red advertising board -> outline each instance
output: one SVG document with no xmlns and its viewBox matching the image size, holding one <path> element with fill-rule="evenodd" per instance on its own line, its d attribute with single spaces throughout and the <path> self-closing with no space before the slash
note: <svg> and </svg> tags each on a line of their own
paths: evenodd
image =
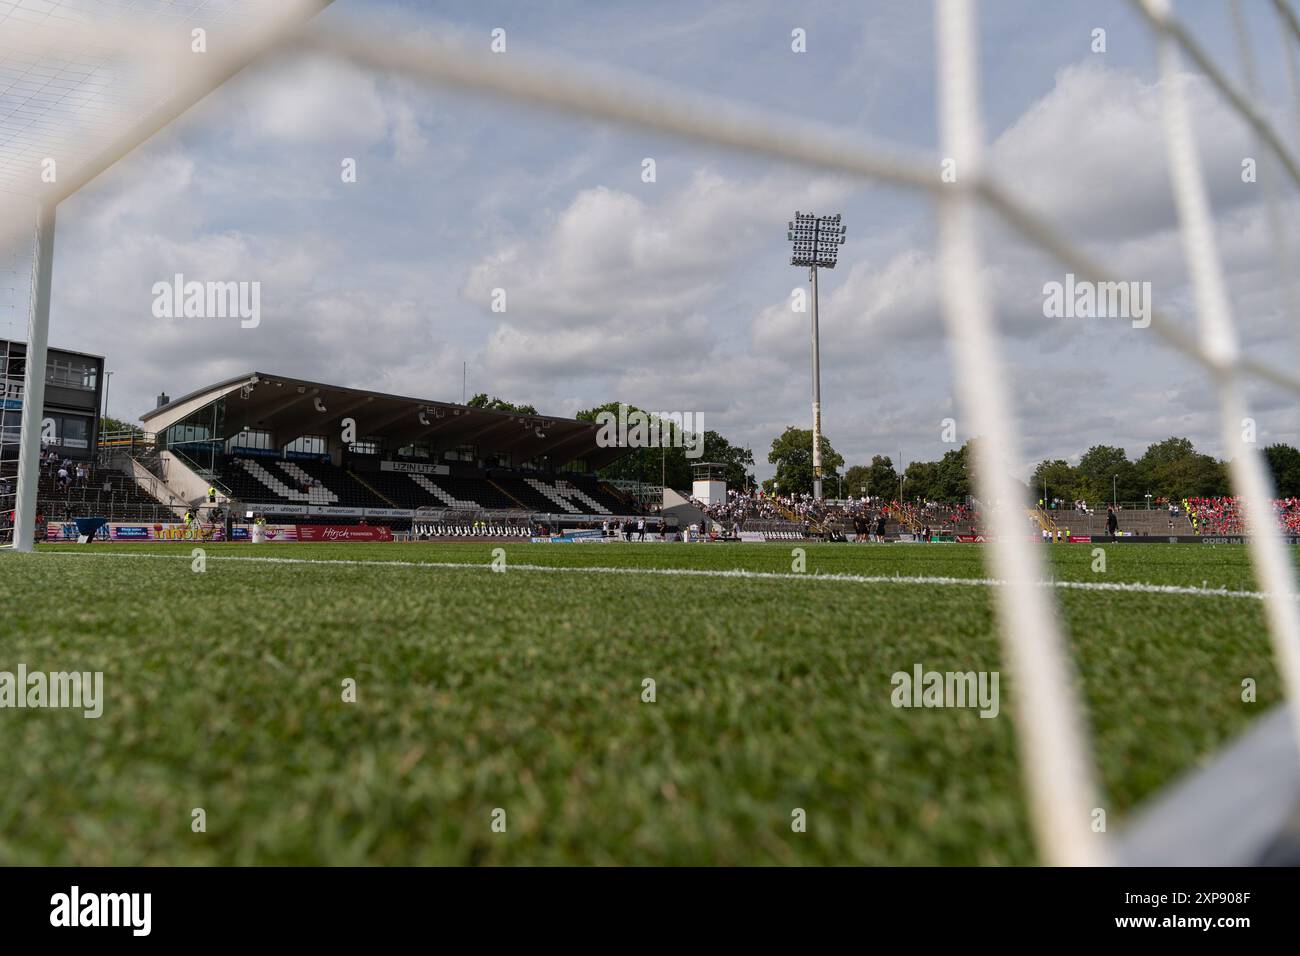
<svg viewBox="0 0 1300 956">
<path fill-rule="evenodd" d="M 383 542 L 393 540 L 392 529 L 386 526 L 350 525 L 301 525 L 297 525 L 297 541 Z"/>
</svg>

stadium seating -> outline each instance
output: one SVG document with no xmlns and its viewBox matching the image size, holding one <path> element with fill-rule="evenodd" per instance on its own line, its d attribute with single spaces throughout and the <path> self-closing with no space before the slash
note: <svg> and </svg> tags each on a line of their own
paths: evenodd
<svg viewBox="0 0 1300 956">
<path fill-rule="evenodd" d="M 557 479 L 556 486 L 563 492 L 566 487 L 573 489 L 573 500 L 599 514 L 634 514 L 641 510 L 628 501 L 610 493 L 598 480 L 587 477 L 572 476 L 565 479 Z"/>
<path fill-rule="evenodd" d="M 517 475 L 440 475 L 383 471 L 354 472 L 321 460 L 292 461 L 234 456 L 224 460 L 216 469 L 217 478 L 237 500 L 267 504 L 333 506 L 350 508 L 449 509 L 460 512 L 491 511 L 513 511 L 581 516 L 636 513 L 638 508 L 608 492 L 594 477 L 567 476 L 555 479 Z"/>
<path fill-rule="evenodd" d="M 1188 517 L 1182 513 L 1171 519 L 1166 509 L 1137 509 L 1121 509 L 1116 513 L 1120 532 L 1125 535 L 1148 536 L 1190 535 L 1194 533 Z M 1107 513 L 1104 506 L 1087 513 L 1072 509 L 1049 509 L 1044 512 L 1062 532 L 1068 531 L 1071 536 L 1107 536 Z"/>
<path fill-rule="evenodd" d="M 113 472 L 94 473 L 84 486 L 73 485 L 66 489 L 59 488 L 55 477 L 43 470 L 38 482 L 37 512 L 52 520 L 83 516 L 95 516 L 117 521 L 172 520 L 176 515 L 169 503 L 158 500 L 143 490 L 132 477 Z"/>
<path fill-rule="evenodd" d="M 521 478 L 494 477 L 493 481 L 513 498 L 529 509 L 544 513 L 582 515 L 615 514 L 630 514 L 638 510 L 616 499 L 600 488 L 596 481 L 569 476 L 550 481 L 530 476 Z"/>
<path fill-rule="evenodd" d="M 388 472 L 355 472 L 356 480 L 367 485 L 389 502 L 388 507 L 409 508 L 450 508 L 467 511 L 520 509 L 518 504 L 500 491 L 489 480 L 458 477 Z"/>
<path fill-rule="evenodd" d="M 231 457 L 217 468 L 217 478 L 236 499 L 247 502 L 348 507 L 353 508 L 387 508 L 393 506 L 353 479 L 347 472 L 331 464 L 319 462 L 300 462 Z"/>
</svg>

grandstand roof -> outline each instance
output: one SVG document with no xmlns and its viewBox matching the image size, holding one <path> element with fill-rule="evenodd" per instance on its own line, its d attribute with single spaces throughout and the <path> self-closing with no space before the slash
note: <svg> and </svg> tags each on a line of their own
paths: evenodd
<svg viewBox="0 0 1300 956">
<path fill-rule="evenodd" d="M 227 402 L 222 439 L 229 439 L 246 428 L 272 430 L 285 445 L 301 435 L 338 434 L 344 417 L 355 418 L 358 439 L 380 437 L 398 443 L 433 441 L 444 447 L 473 444 L 483 453 L 511 453 L 527 460 L 546 455 L 557 466 L 581 457 L 595 470 L 625 455 L 630 449 L 597 445 L 598 426 L 591 422 L 545 415 L 528 415 L 326 384 L 253 371 L 212 385 L 170 401 L 140 416 L 148 431 L 159 433 L 225 396 Z"/>
</svg>

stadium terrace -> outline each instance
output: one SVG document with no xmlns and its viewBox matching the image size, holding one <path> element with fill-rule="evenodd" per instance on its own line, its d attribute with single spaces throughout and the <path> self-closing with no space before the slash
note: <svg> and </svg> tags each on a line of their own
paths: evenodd
<svg viewBox="0 0 1300 956">
<path fill-rule="evenodd" d="M 162 394 L 156 407 L 140 417 L 152 437 L 153 472 L 176 499 L 194 507 L 213 505 L 271 516 L 325 516 L 335 525 L 366 518 L 389 524 L 419 514 L 553 515 L 568 520 L 639 513 L 639 504 L 595 475 L 599 469 L 627 453 L 627 448 L 598 441 L 599 429 L 594 422 L 468 406 L 252 372 L 211 385 L 173 400 Z"/>
</svg>

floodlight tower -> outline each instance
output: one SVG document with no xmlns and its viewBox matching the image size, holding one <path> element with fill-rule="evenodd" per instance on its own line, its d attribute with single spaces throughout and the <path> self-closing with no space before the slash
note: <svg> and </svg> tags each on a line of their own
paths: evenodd
<svg viewBox="0 0 1300 956">
<path fill-rule="evenodd" d="M 793 244 L 792 265 L 808 267 L 812 289 L 811 330 L 812 352 L 812 390 L 813 494 L 815 499 L 822 499 L 821 414 L 817 271 L 819 267 L 835 268 L 839 246 L 845 242 L 846 227 L 840 223 L 841 215 L 821 217 L 796 211 L 795 218 L 788 225 L 788 238 Z"/>
</svg>

